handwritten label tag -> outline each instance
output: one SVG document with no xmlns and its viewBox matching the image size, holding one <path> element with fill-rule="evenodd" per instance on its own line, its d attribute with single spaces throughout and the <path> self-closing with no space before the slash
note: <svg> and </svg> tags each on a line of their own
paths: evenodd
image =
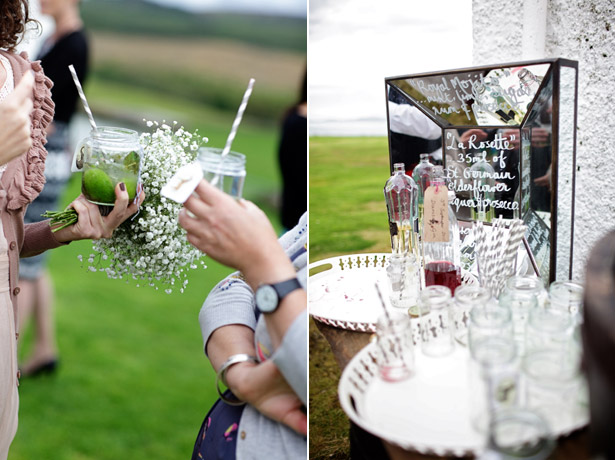
<svg viewBox="0 0 615 460">
<path fill-rule="evenodd" d="M 203 177 L 203 172 L 201 166 L 197 163 L 181 166 L 167 184 L 164 185 L 161 190 L 161 195 L 174 201 L 180 203 L 184 203 L 196 188 Z"/>
<path fill-rule="evenodd" d="M 448 242 L 450 237 L 449 232 L 448 199 L 448 190 L 445 185 L 429 186 L 425 192 L 424 201 L 424 231 L 423 238 L 425 242 Z"/>
</svg>

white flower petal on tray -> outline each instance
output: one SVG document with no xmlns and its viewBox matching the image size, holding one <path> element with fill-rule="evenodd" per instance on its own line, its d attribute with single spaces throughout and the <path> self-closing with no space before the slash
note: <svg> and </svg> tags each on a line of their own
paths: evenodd
<svg viewBox="0 0 615 460">
<path fill-rule="evenodd" d="M 140 137 L 143 153 L 140 176 L 146 197 L 138 214 L 118 227 L 111 238 L 93 241 L 93 252 L 88 258 L 89 269 L 93 271 L 101 270 L 106 272 L 109 278 L 142 281 L 157 289 L 159 285 L 165 288 L 165 292 L 170 293 L 177 287 L 181 293 L 187 284 L 187 269 L 197 268 L 197 263 L 204 255 L 187 241 L 184 230 L 177 224 L 177 216 L 183 205 L 160 196 L 161 188 L 181 167 L 195 163 L 198 147 L 207 141 L 196 132 L 190 133 L 176 123 L 171 127 L 164 122 L 146 121 L 146 125 L 155 129 L 153 133 L 143 133 Z M 201 261 L 202 268 L 206 268 L 205 264 Z M 170 250 L 174 257 L 169 257 Z"/>
</svg>

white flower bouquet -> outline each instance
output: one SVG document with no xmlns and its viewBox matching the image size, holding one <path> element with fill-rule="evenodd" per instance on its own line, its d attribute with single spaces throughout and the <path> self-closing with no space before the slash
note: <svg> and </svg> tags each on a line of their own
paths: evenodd
<svg viewBox="0 0 615 460">
<path fill-rule="evenodd" d="M 202 253 L 188 242 L 185 230 L 178 225 L 177 217 L 182 205 L 160 195 L 160 190 L 180 167 L 195 162 L 198 148 L 208 140 L 195 133 L 189 132 L 175 122 L 172 126 L 162 123 L 147 121 L 147 126 L 155 128 L 153 132 L 141 134 L 140 140 L 143 150 L 140 175 L 145 198 L 138 213 L 118 227 L 111 238 L 93 241 L 93 251 L 86 260 L 88 269 L 92 271 L 104 271 L 109 278 L 116 279 L 136 280 L 139 284 L 143 282 L 157 289 L 162 285 L 168 294 L 177 286 L 183 292 L 187 284 L 187 270 L 197 268 L 198 264 L 205 265 L 201 259 Z M 67 218 L 65 213 L 47 213 L 47 217 L 52 217 L 52 227 L 65 223 Z"/>
</svg>

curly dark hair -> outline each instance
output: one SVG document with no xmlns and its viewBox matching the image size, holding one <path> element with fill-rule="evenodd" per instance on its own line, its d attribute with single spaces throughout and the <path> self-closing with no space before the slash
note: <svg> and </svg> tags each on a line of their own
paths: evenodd
<svg viewBox="0 0 615 460">
<path fill-rule="evenodd" d="M 0 48 L 6 49 L 12 51 L 22 38 L 28 22 L 37 22 L 29 17 L 29 9 L 28 0 L 0 0 Z"/>
</svg>

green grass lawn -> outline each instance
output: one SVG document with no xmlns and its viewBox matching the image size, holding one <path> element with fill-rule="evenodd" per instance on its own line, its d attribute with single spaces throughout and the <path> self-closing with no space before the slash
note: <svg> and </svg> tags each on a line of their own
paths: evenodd
<svg viewBox="0 0 615 460">
<path fill-rule="evenodd" d="M 386 208 L 382 190 L 389 175 L 387 138 L 317 138 L 310 138 L 310 236 L 310 262 L 337 255 L 370 252 L 390 252 L 390 247 Z M 316 328 L 311 320 L 309 337 L 310 357 L 310 459 L 349 459 L 348 419 L 339 405 L 337 394 L 337 386 L 341 374 L 328 343 Z"/>
<path fill-rule="evenodd" d="M 388 235 L 386 207 L 382 190 L 389 175 L 388 168 L 388 148 L 386 138 L 326 138 L 312 137 L 310 141 L 310 209 L 310 262 L 331 256 L 359 252 L 377 252 L 390 250 Z"/>
<path fill-rule="evenodd" d="M 18 433 L 10 452 L 10 460 L 48 459 L 53 460 L 181 459 L 190 457 L 194 441 L 204 416 L 216 398 L 215 376 L 203 352 L 198 313 L 209 290 L 230 270 L 206 258 L 207 270 L 198 269 L 191 272 L 189 284 L 184 294 L 174 293 L 169 295 L 148 286 L 136 287 L 134 282 L 107 279 L 104 273 L 92 273 L 82 267 L 77 256 L 90 254 L 91 242 L 75 242 L 51 252 L 49 264 L 56 290 L 56 319 L 61 361 L 56 375 L 33 379 L 23 379 L 20 388 L 20 417 Z M 220 112 L 116 84 L 93 80 L 89 90 L 93 108 L 103 104 L 114 105 L 114 114 L 121 120 L 140 114 L 176 119 L 191 129 L 199 128 L 214 146 L 223 146 L 235 113 Z M 279 127 L 273 123 L 259 123 L 247 117 L 241 125 L 233 149 L 247 154 L 247 176 L 244 196 L 262 206 L 279 230 L 277 211 L 273 204 L 279 185 L 276 157 Z M 72 178 L 65 197 L 66 204 L 79 194 L 80 181 L 78 174 Z M 31 341 L 32 330 L 26 329 L 20 356 L 24 355 Z"/>
</svg>

